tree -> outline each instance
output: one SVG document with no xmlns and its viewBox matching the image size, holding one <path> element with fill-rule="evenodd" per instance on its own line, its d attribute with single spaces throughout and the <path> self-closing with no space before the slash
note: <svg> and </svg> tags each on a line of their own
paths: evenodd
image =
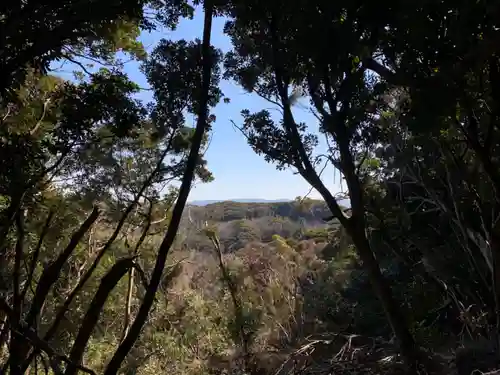
<svg viewBox="0 0 500 375">
<path fill-rule="evenodd" d="M 144 21 L 141 2 L 125 9 L 125 4 L 112 4 L 102 12 L 103 19 L 88 19 L 93 13 L 71 14 L 78 11 L 78 4 L 70 4 L 60 9 L 22 3 L 19 7 L 5 8 L 9 13 L 2 19 L 4 30 L 9 31 L 16 16 L 45 14 L 44 29 L 28 30 L 17 39 L 6 33 L 1 36 L 10 39 L 5 45 L 12 57 L 4 62 L 2 96 L 2 140 L 0 150 L 9 163 L 1 175 L 1 195 L 6 204 L 2 213 L 2 274 L 14 281 L 1 305 L 8 317 L 2 327 L 0 343 L 9 342 L 10 354 L 2 370 L 10 369 L 10 374 L 21 374 L 41 356 L 47 355 L 55 372 L 60 370 L 61 357 L 66 364 L 65 373 L 71 374 L 82 368 L 83 355 L 107 301 L 123 277 L 134 269 L 142 276 L 142 287 L 146 286 L 145 300 L 134 322 L 124 333 L 124 337 L 107 371 L 115 373 L 137 339 L 150 310 L 160 283 L 166 282 L 163 271 L 193 179 L 199 177 L 205 182 L 212 178 L 200 153 L 207 140 L 206 131 L 213 120 L 208 109 L 219 101 L 221 95 L 218 84 L 220 52 L 210 46 L 211 11 L 208 7 L 203 42 L 162 42 L 145 65 L 145 71 L 155 92 L 156 105 L 150 109 L 131 97 L 139 88 L 117 69 L 102 69 L 78 83 L 70 83 L 45 75 L 49 63 L 60 57 L 71 58 L 65 51 L 71 47 L 73 52 L 113 59 L 113 48 L 131 47 L 122 27 L 128 22 L 137 25 Z M 150 280 L 136 261 L 139 248 L 150 231 L 152 213 L 164 186 L 181 177 L 182 182 L 174 209 L 169 216 L 169 228 Z M 86 219 L 74 228 L 63 225 L 73 235 L 60 254 L 47 254 L 44 243 L 57 215 L 56 205 L 79 208 L 75 220 Z M 69 334 L 75 337 L 68 356 L 58 354 L 48 343 L 59 330 L 73 303 L 85 297 L 89 298 L 85 313 L 75 312 L 75 317 L 82 319 L 81 326 L 72 327 Z M 80 242 L 91 239 L 91 228 L 100 215 L 111 233 L 89 259 L 79 259 Z M 117 242 L 134 227 L 142 230 L 134 252 L 103 269 Z M 168 26 L 173 27 L 181 9 L 164 7 L 162 15 Z M 51 323 L 46 320 L 44 307 L 52 292 L 58 305 L 49 309 L 55 317 Z M 185 112 L 199 114 L 196 130 L 185 126 Z M 60 30 L 47 45 L 31 38 Z M 42 227 L 38 238 L 32 240 L 27 228 Z M 31 256 L 31 270 L 21 269 L 21 260 Z M 28 18 L 20 18 L 15 21 L 29 28 Z M 42 258 L 47 268 L 39 270 L 36 265 Z M 119 6 L 120 12 L 113 11 L 114 19 L 108 12 L 115 6 Z M 102 281 L 90 287 L 100 272 Z M 26 212 L 42 214 L 36 218 Z M 32 26 L 39 25 L 31 18 Z M 31 70 L 23 69 L 31 63 Z M 64 279 L 71 274 L 75 279 Z"/>
<path fill-rule="evenodd" d="M 499 103 L 497 89 L 499 58 L 497 45 L 491 42 L 497 37 L 496 16 L 497 10 L 483 2 L 458 4 L 450 1 L 445 1 L 436 6 L 419 1 L 408 7 L 401 8 L 389 3 L 384 5 L 384 19 L 375 19 L 365 15 L 362 22 L 365 32 L 376 30 L 374 36 L 377 45 L 373 56 L 360 56 L 364 66 L 376 73 L 388 83 L 406 92 L 407 99 L 400 122 L 412 132 L 439 140 L 440 153 L 462 170 L 462 177 L 468 175 L 472 167 L 481 188 L 480 195 L 489 196 L 492 188 L 494 193 L 493 212 L 498 212 L 500 178 L 498 174 L 498 116 Z M 486 252 L 491 254 L 492 262 L 491 282 L 493 286 L 497 312 L 500 299 L 498 236 L 496 224 L 490 219 L 490 214 L 481 209 L 479 215 L 484 224 L 481 236 L 485 238 Z M 500 325 L 500 316 L 497 316 L 497 336 Z M 440 132 L 447 134 L 448 138 L 444 142 Z M 359 13 L 353 13 L 353 17 L 358 19 Z M 457 194 L 460 189 L 454 193 L 454 204 Z M 476 183 L 469 183 L 468 190 Z"/>
<path fill-rule="evenodd" d="M 138 35 L 139 27 L 153 27 L 152 23 L 145 18 L 143 11 L 146 1 L 118 1 L 103 3 L 96 1 L 85 2 L 73 1 L 50 7 L 35 1 L 8 1 L 3 3 L 0 9 L 1 47 L 0 54 L 1 58 L 0 93 L 1 97 L 20 86 L 24 81 L 28 67 L 44 75 L 48 70 L 51 62 L 65 58 L 71 61 L 80 55 L 86 55 L 93 59 L 112 59 L 118 48 L 139 52 L 141 47 L 135 40 Z"/>
<path fill-rule="evenodd" d="M 373 49 L 353 20 L 344 16 L 343 5 L 338 3 L 290 4 L 274 2 L 270 4 L 259 3 L 250 11 L 241 3 L 235 3 L 231 10 L 233 20 L 228 22 L 225 29 L 232 39 L 233 51 L 225 58 L 226 76 L 234 79 L 249 91 L 253 91 L 281 109 L 283 117 L 277 122 L 272 120 L 269 112 L 265 110 L 255 113 L 246 110 L 242 112 L 244 123 L 242 129 L 255 151 L 265 156 L 266 160 L 277 163 L 278 168 L 292 167 L 321 194 L 333 214 L 345 228 L 355 244 L 375 290 L 383 305 L 390 323 L 401 345 L 401 350 L 411 366 L 415 365 L 418 359 L 418 351 L 401 312 L 381 271 L 366 233 L 367 228 L 365 206 L 365 178 L 359 167 L 362 162 L 373 150 L 369 145 L 377 129 L 373 125 L 373 114 L 365 110 L 377 99 L 383 88 L 373 79 L 366 75 L 366 69 L 357 57 L 363 49 Z M 297 87 L 308 93 L 320 125 L 320 131 L 329 140 L 328 158 L 342 173 L 347 183 L 351 205 L 351 216 L 347 217 L 342 211 L 335 198 L 322 182 L 315 167 L 321 159 L 314 157 L 313 150 L 317 143 L 316 135 L 307 133 L 307 125 L 295 121 L 292 109 L 292 90 Z M 336 51 L 333 55 L 319 43 L 316 49 L 311 46 L 310 40 L 321 40 L 327 35 L 327 45 Z"/>
<path fill-rule="evenodd" d="M 196 69 L 202 67 L 202 73 L 198 75 L 200 86 L 196 86 L 190 97 L 194 100 L 191 108 L 196 108 L 198 116 L 196 129 L 193 137 L 191 149 L 187 159 L 186 166 L 178 198 L 173 210 L 169 227 L 160 246 L 154 270 L 143 301 L 135 319 L 131 326 L 129 331 L 113 356 L 106 369 L 105 374 L 112 375 L 117 373 L 121 364 L 136 341 L 148 316 L 161 280 L 167 256 L 174 241 L 180 222 L 183 210 L 187 200 L 198 162 L 200 149 L 209 121 L 209 105 L 214 103 L 211 91 L 211 80 L 216 62 L 212 60 L 213 54 L 210 43 L 213 12 L 213 5 L 205 2 L 204 7 L 205 14 L 204 19 L 203 40 L 201 48 L 201 65 L 196 65 Z"/>
</svg>

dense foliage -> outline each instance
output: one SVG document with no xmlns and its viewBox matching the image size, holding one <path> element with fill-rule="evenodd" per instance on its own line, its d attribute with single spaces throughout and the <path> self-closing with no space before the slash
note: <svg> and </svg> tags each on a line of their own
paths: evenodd
<svg viewBox="0 0 500 375">
<path fill-rule="evenodd" d="M 500 82 L 499 5 L 486 1 L 345 1 L 221 0 L 216 2 L 158 1 L 67 1 L 54 5 L 28 0 L 0 4 L 0 327 L 0 374 L 190 374 L 399 373 L 469 373 L 500 368 Z M 214 179 L 204 157 L 216 117 L 210 112 L 219 102 L 230 103 L 220 87 L 225 79 L 270 103 L 257 111 L 241 108 L 241 119 L 233 119 L 252 149 L 279 169 L 291 168 L 319 193 L 323 200 L 302 198 L 280 203 L 218 203 L 202 207 L 186 205 L 192 184 Z M 138 40 L 140 33 L 157 28 L 175 29 L 180 19 L 192 17 L 196 7 L 203 11 L 204 24 L 196 40 L 160 40 L 148 55 Z M 122 55 L 138 60 L 154 95 L 152 104 L 136 100 L 141 87 L 126 75 Z M 347 210 L 321 174 L 325 164 L 336 168 L 346 183 L 350 205 Z M 226 53 L 211 45 L 212 18 L 224 15 L 231 49 Z M 70 82 L 53 70 L 56 62 L 72 63 L 79 71 Z M 296 105 L 307 103 L 315 121 L 299 122 Z M 87 70 L 89 61 L 101 68 Z M 186 124 L 194 115 L 196 127 Z"/>
</svg>

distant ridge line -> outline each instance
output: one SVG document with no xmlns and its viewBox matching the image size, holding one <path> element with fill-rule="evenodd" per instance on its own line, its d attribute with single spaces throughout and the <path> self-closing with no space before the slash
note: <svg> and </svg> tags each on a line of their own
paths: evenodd
<svg viewBox="0 0 500 375">
<path fill-rule="evenodd" d="M 249 203 L 275 203 L 290 202 L 294 200 L 292 199 L 222 199 L 218 200 L 195 200 L 187 203 L 191 205 L 202 206 L 215 203 L 226 202 Z"/>
<path fill-rule="evenodd" d="M 222 199 L 218 200 L 195 200 L 188 202 L 189 205 L 196 206 L 205 206 L 211 204 L 223 202 L 249 203 L 281 203 L 292 202 L 294 199 Z M 339 204 L 349 207 L 350 203 L 348 199 L 344 200 L 339 200 Z M 316 200 L 321 200 L 320 198 Z"/>
</svg>

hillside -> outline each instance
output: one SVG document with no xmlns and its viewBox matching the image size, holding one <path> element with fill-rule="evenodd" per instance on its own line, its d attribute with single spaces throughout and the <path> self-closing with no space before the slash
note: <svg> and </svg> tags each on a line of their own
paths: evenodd
<svg viewBox="0 0 500 375">
<path fill-rule="evenodd" d="M 212 248 L 211 243 L 201 231 L 205 225 L 216 226 L 221 241 L 226 251 L 232 251 L 241 248 L 249 242 L 270 242 L 275 234 L 282 237 L 299 240 L 307 237 L 308 231 L 325 229 L 327 225 L 323 219 L 330 216 L 330 212 L 323 201 L 308 199 L 301 204 L 296 201 L 255 203 L 228 201 L 213 203 L 203 206 L 190 205 L 186 207 L 179 235 L 179 239 L 185 247 L 201 250 L 208 250 Z"/>
</svg>

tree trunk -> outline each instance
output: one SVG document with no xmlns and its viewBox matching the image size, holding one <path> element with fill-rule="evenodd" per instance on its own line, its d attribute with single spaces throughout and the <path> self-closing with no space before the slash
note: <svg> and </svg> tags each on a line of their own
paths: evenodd
<svg viewBox="0 0 500 375">
<path fill-rule="evenodd" d="M 378 262 L 366 236 L 365 230 L 364 226 L 358 225 L 354 221 L 350 235 L 358 251 L 364 267 L 368 274 L 373 288 L 381 302 L 390 325 L 399 343 L 402 354 L 411 366 L 415 365 L 418 361 L 418 351 L 414 339 L 408 329 L 406 320 L 401 310 L 393 297 L 392 292 L 387 280 L 382 273 Z"/>
<path fill-rule="evenodd" d="M 167 231 L 159 248 L 152 276 L 142 303 L 134 321 L 130 327 L 128 333 L 113 355 L 103 375 L 116 375 L 126 357 L 138 338 L 148 317 L 151 308 L 154 302 L 156 293 L 161 283 L 167 257 L 174 241 L 179 227 L 183 211 L 189 195 L 194 177 L 201 146 L 207 125 L 209 110 L 210 83 L 212 68 L 210 45 L 213 11 L 213 4 L 208 0 L 204 5 L 205 14 L 202 47 L 202 57 L 203 71 L 202 76 L 201 99 L 199 104 L 197 124 L 193 136 L 190 150 L 187 160 L 184 174 L 180 188 L 178 197 L 173 209 L 171 219 Z"/>
</svg>

